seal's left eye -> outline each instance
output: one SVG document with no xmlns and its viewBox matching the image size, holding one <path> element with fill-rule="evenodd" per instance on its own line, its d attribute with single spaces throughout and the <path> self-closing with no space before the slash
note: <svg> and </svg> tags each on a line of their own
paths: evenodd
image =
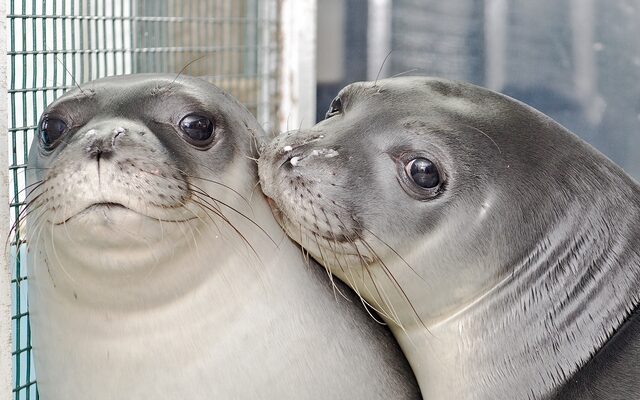
<svg viewBox="0 0 640 400">
<path fill-rule="evenodd" d="M 188 141 L 193 144 L 202 146 L 210 143 L 213 137 L 213 133 L 215 125 L 209 118 L 202 116 L 193 114 L 185 116 L 181 121 L 179 125 Z"/>
<path fill-rule="evenodd" d="M 440 182 L 440 176 L 437 168 L 433 162 L 425 158 L 416 158 L 406 163 L 405 170 L 409 178 L 418 186 L 425 189 L 430 189 L 436 187 Z"/>
<path fill-rule="evenodd" d="M 325 120 L 332 117 L 342 112 L 343 107 L 342 106 L 342 102 L 340 98 L 341 97 L 336 97 L 332 102 L 328 111 L 325 116 Z"/>
<path fill-rule="evenodd" d="M 45 148 L 52 148 L 53 146 L 67 130 L 67 124 L 60 119 L 46 116 L 41 119 L 39 129 L 39 133 L 40 139 Z"/>
</svg>

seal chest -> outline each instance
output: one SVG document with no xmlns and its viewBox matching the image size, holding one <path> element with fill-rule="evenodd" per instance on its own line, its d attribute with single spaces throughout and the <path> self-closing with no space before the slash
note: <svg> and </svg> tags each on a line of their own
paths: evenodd
<svg viewBox="0 0 640 400">
<path fill-rule="evenodd" d="M 614 389 L 640 397 L 640 345 L 639 299 L 640 285 L 640 186 L 608 159 L 549 118 L 514 99 L 468 84 L 431 78 L 409 77 L 350 84 L 332 102 L 326 119 L 312 128 L 279 135 L 259 157 L 260 183 L 281 226 L 317 260 L 358 293 L 392 328 L 415 372 L 425 398 L 498 399 L 586 398 L 586 393 L 600 392 L 617 399 Z M 330 157 L 319 157 L 326 149 L 337 149 Z"/>
<path fill-rule="evenodd" d="M 290 242 L 281 240 L 282 232 L 273 219 L 265 199 L 254 191 L 256 185 L 255 144 L 263 133 L 247 110 L 219 89 L 196 78 L 146 74 L 107 78 L 92 82 L 57 99 L 43 114 L 29 157 L 29 191 L 26 208 L 29 267 L 29 296 L 35 361 L 40 393 L 46 400 L 125 399 L 210 399 L 419 398 L 419 392 L 408 365 L 388 332 L 376 327 L 356 304 L 337 302 L 322 276 L 306 273 L 300 251 Z"/>
</svg>

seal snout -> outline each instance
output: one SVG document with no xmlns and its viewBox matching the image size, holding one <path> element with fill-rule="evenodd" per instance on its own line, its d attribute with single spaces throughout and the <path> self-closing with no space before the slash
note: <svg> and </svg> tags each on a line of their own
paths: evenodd
<svg viewBox="0 0 640 400">
<path fill-rule="evenodd" d="M 113 155 L 118 139 L 125 135 L 127 131 L 124 127 L 117 127 L 112 130 L 103 133 L 99 132 L 95 129 L 90 129 L 84 136 L 89 139 L 89 143 L 86 147 L 86 151 L 90 158 L 94 158 L 99 161 L 101 159 L 108 159 Z"/>
<path fill-rule="evenodd" d="M 287 145 L 277 152 L 279 167 L 288 169 L 299 166 L 314 159 L 322 158 L 327 159 L 333 158 L 339 155 L 337 148 L 333 147 L 312 147 L 307 145 L 303 145 L 294 147 L 290 145 Z"/>
</svg>

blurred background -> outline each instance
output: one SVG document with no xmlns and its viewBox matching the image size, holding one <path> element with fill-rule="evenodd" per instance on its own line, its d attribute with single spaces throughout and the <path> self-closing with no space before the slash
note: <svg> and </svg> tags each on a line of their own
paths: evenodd
<svg viewBox="0 0 640 400">
<path fill-rule="evenodd" d="M 1 194 L 0 221 L 10 227 L 24 206 L 25 173 L 29 146 L 37 129 L 38 119 L 46 105 L 72 87 L 103 76 L 143 72 L 185 73 L 202 77 L 226 89 L 244 103 L 269 133 L 311 125 L 323 117 L 333 97 L 350 82 L 400 75 L 431 75 L 467 81 L 510 95 L 543 111 L 592 144 L 638 179 L 640 175 L 640 0 L 160 0 L 0 0 L 0 33 L 6 37 L 0 44 L 0 113 L 0 162 L 9 167 L 0 169 Z M 25 241 L 19 228 L 9 239 L 10 259 L 2 261 L 0 279 L 0 400 L 38 399 L 36 373 L 33 369 L 28 313 Z"/>
<path fill-rule="evenodd" d="M 354 81 L 367 80 L 399 74 L 430 75 L 471 82 L 512 96 L 544 112 L 595 146 L 637 179 L 640 173 L 640 0 L 368 0 L 325 0 L 318 2 L 317 19 L 317 120 L 322 118 L 331 100 L 344 85 Z"/>
</svg>

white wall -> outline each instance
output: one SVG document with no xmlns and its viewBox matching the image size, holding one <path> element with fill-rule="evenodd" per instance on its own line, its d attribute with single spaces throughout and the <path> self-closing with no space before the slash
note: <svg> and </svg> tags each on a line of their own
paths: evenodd
<svg viewBox="0 0 640 400">
<path fill-rule="evenodd" d="M 282 0 L 281 11 L 281 46 L 279 86 L 280 94 L 280 105 L 278 115 L 278 128 L 281 132 L 286 130 L 312 126 L 315 122 L 316 75 L 315 60 L 316 46 L 316 0 Z"/>
</svg>

